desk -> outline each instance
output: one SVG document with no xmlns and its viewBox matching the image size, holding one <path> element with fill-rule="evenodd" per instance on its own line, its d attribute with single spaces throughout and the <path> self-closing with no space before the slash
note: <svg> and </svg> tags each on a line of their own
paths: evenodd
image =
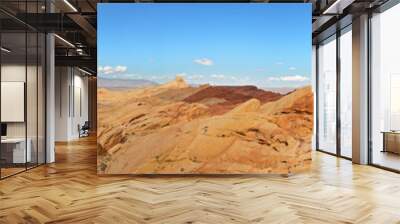
<svg viewBox="0 0 400 224">
<path fill-rule="evenodd" d="M 383 135 L 383 148 L 382 152 L 390 152 L 398 154 L 400 154 L 400 132 L 398 131 L 385 131 L 380 133 L 384 134 Z"/>
<path fill-rule="evenodd" d="M 2 149 L 2 157 L 7 161 L 5 162 L 17 164 L 22 163 L 31 162 L 31 146 L 32 142 L 30 138 L 26 139 L 28 143 L 25 152 L 25 138 L 4 138 L 6 139 L 1 139 Z"/>
</svg>

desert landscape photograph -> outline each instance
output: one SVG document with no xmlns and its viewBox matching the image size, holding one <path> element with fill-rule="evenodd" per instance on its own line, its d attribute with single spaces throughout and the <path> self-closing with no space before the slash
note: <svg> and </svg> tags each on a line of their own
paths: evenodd
<svg viewBox="0 0 400 224">
<path fill-rule="evenodd" d="M 98 174 L 288 174 L 307 170 L 311 163 L 311 147 L 313 128 L 313 91 L 311 87 L 311 46 L 303 43 L 310 43 L 310 8 L 306 5 L 299 7 L 283 7 L 279 4 L 260 5 L 256 4 L 212 4 L 138 4 L 132 5 L 115 4 L 99 7 L 99 16 L 98 99 Z M 133 21 L 122 28 L 112 26 L 120 20 Z M 290 20 L 284 18 L 287 13 L 291 14 Z"/>
</svg>

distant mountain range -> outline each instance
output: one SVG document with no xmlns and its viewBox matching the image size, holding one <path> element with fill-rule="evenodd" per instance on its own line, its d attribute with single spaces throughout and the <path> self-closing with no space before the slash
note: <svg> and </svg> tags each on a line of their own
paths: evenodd
<svg viewBox="0 0 400 224">
<path fill-rule="evenodd" d="M 136 88 L 152 86 L 158 85 L 158 83 L 143 79 L 111 79 L 99 78 L 98 81 L 98 87 L 101 88 L 119 89 Z"/>
<path fill-rule="evenodd" d="M 298 88 L 282 87 L 266 87 L 261 89 L 265 90 L 281 94 L 285 94 L 284 95 L 289 93 L 292 92 Z"/>
<path fill-rule="evenodd" d="M 98 86 L 99 88 L 120 89 L 125 89 L 140 88 L 145 87 L 156 86 L 160 84 L 158 83 L 144 79 L 117 79 L 99 78 L 98 81 Z M 285 95 L 295 90 L 297 88 L 283 87 L 264 87 L 266 88 L 261 88 L 257 90 L 263 90 L 280 94 Z M 241 88 L 245 88 L 250 86 L 241 86 Z M 191 86 L 196 87 L 196 84 Z M 224 86 L 220 86 L 221 88 Z M 227 89 L 229 89 L 227 85 Z M 258 91 L 253 92 L 254 93 Z"/>
</svg>

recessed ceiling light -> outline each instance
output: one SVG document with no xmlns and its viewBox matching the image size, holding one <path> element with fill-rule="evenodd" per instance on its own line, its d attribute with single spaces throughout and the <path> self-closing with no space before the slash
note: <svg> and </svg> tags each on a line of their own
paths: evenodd
<svg viewBox="0 0 400 224">
<path fill-rule="evenodd" d="M 64 0 L 64 3 L 68 5 L 74 12 L 78 12 L 78 11 L 68 0 Z"/>
<path fill-rule="evenodd" d="M 353 3 L 356 0 L 337 0 L 332 4 L 322 13 L 323 15 L 332 14 L 342 14 L 344 9 Z"/>
<path fill-rule="evenodd" d="M 62 41 L 73 48 L 75 48 L 75 44 L 74 46 L 73 44 L 62 37 L 56 34 L 53 35 L 58 38 L 58 39 Z"/>
<path fill-rule="evenodd" d="M 1 47 L 1 49 L 0 47 L 1 51 L 8 53 L 9 53 L 12 51 L 4 47 Z"/>
<path fill-rule="evenodd" d="M 78 67 L 78 71 L 79 70 L 84 73 L 90 76 L 91 76 L 93 75 L 89 72 Z"/>
</svg>

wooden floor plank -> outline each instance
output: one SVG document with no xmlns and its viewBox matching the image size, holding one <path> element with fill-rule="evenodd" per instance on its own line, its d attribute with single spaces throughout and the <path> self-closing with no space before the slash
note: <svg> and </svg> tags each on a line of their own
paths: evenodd
<svg viewBox="0 0 400 224">
<path fill-rule="evenodd" d="M 314 152 L 311 171 L 286 177 L 271 175 L 197 176 L 97 176 L 96 171 L 96 141 L 93 136 L 67 144 L 56 144 L 56 163 L 40 167 L 0 181 L 0 223 L 400 223 L 400 175 L 368 166 L 354 165 L 349 161 L 333 157 L 322 153 Z"/>
</svg>

